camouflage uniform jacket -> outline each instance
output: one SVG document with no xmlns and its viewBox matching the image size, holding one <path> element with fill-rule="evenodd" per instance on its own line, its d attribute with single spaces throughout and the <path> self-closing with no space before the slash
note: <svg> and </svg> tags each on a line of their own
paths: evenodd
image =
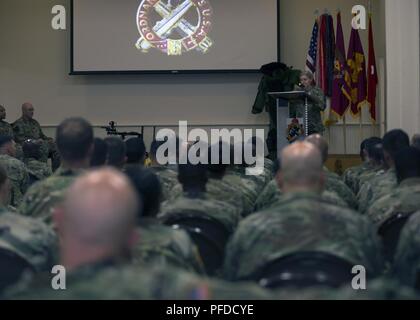
<svg viewBox="0 0 420 320">
<path fill-rule="evenodd" d="M 344 182 L 354 193 L 355 194 L 357 194 L 356 185 L 358 179 L 360 174 L 366 171 L 370 170 L 371 165 L 366 161 L 361 164 L 357 166 L 346 169 L 343 174 L 342 178 Z"/>
<path fill-rule="evenodd" d="M 77 176 L 83 172 L 83 170 L 76 170 L 59 168 L 52 176 L 31 186 L 25 196 L 18 210 L 23 215 L 39 218 L 48 223 L 51 223 L 52 213 L 55 206 L 63 200 L 64 194 L 67 189 Z"/>
<path fill-rule="evenodd" d="M 47 138 L 42 131 L 40 124 L 34 119 L 28 119 L 20 118 L 13 123 L 12 126 L 15 136 L 15 141 L 21 145 L 25 140 L 29 139 L 33 139 L 37 140 L 39 139 L 46 140 Z"/>
<path fill-rule="evenodd" d="M 179 186 L 180 188 L 180 185 L 178 181 L 177 172 L 165 166 L 153 166 L 149 167 L 158 177 L 160 181 L 162 188 L 163 197 L 163 201 L 170 199 L 172 191 L 175 186 Z"/>
<path fill-rule="evenodd" d="M 27 169 L 24 164 L 24 163 L 19 160 L 8 155 L 0 155 L 0 164 L 4 167 L 9 178 L 12 184 L 10 203 L 12 206 L 17 207 L 22 201 L 23 196 L 27 190 L 29 182 L 29 177 Z"/>
<path fill-rule="evenodd" d="M 162 204 L 162 209 L 158 216 L 160 219 L 165 220 L 170 217 L 177 216 L 181 216 L 188 214 L 203 216 L 208 216 L 222 223 L 229 231 L 233 232 L 239 221 L 240 217 L 240 213 L 237 208 L 225 202 L 216 200 L 209 197 L 205 192 L 192 197 L 188 193 L 183 193 L 183 195 L 172 201 L 167 201 Z"/>
<path fill-rule="evenodd" d="M 257 212 L 271 207 L 276 206 L 277 202 L 281 201 L 282 197 L 282 193 L 277 184 L 276 180 L 272 180 L 264 189 L 258 198 L 255 205 L 255 211 Z M 342 207 L 348 208 L 348 205 L 336 192 L 324 190 L 322 194 L 323 199 L 331 204 Z"/>
<path fill-rule="evenodd" d="M 230 280 L 236 280 L 248 277 L 271 261 L 299 251 L 316 251 L 330 253 L 357 265 L 363 265 L 370 272 L 376 274 L 382 271 L 383 261 L 380 255 L 380 242 L 369 221 L 365 218 L 350 210 L 332 205 L 322 200 L 319 195 L 312 193 L 292 193 L 284 196 L 283 201 L 276 206 L 258 214 L 251 215 L 242 221 L 228 244 L 225 262 L 225 276 Z"/>
<path fill-rule="evenodd" d="M 37 160 L 33 158 L 28 158 L 30 159 L 25 159 L 25 164 L 29 172 L 33 175 L 39 180 L 43 180 L 47 178 L 52 175 L 52 171 L 50 167 L 49 167 L 47 163 Z"/>
<path fill-rule="evenodd" d="M 15 213 L 10 213 L 5 207 L 1 207 L 0 212 L 0 248 L 8 250 L 15 253 L 29 263 L 36 272 L 47 271 L 57 262 L 57 245 L 58 240 L 54 231 L 41 221 L 29 217 L 25 217 Z"/>
<path fill-rule="evenodd" d="M 31 280 L 23 281 L 5 295 L 5 299 L 21 300 L 141 300 L 265 300 L 274 298 L 271 293 L 254 284 L 233 284 L 218 280 L 208 279 L 174 268 L 164 268 L 153 265 L 141 266 L 119 265 L 111 260 L 83 266 L 66 274 L 66 290 L 55 290 L 51 288 L 51 273 L 43 274 Z"/>
<path fill-rule="evenodd" d="M 402 181 L 398 187 L 390 193 L 380 198 L 373 203 L 367 212 L 368 216 L 378 227 L 388 219 L 397 213 L 413 213 L 420 210 L 420 178 L 410 178 Z"/>
<path fill-rule="evenodd" d="M 317 87 L 313 87 L 306 92 L 309 94 L 308 103 L 308 127 L 309 133 L 323 133 L 325 129 L 322 123 L 321 112 L 325 110 L 326 106 L 325 101 L 325 97 L 321 89 Z M 292 101 L 290 104 L 290 117 L 303 118 L 305 110 L 305 105 L 304 101 Z"/>
<path fill-rule="evenodd" d="M 419 253 L 420 249 L 420 210 L 411 216 L 410 217 L 402 229 L 396 251 L 394 260 L 393 273 L 394 277 L 399 279 L 404 284 L 413 287 L 415 286 L 420 268 L 420 257 Z"/>
<path fill-rule="evenodd" d="M 359 212 L 366 213 L 369 208 L 376 200 L 389 193 L 397 187 L 397 180 L 395 168 L 390 168 L 386 173 L 382 174 L 378 172 L 374 179 L 368 182 L 365 182 L 361 187 L 359 192 L 357 196 L 359 203 Z"/>
<path fill-rule="evenodd" d="M 10 136 L 10 137 L 14 138 L 14 134 L 12 126 L 10 124 L 3 120 L 0 120 L 0 135 L 6 136 Z"/>
<path fill-rule="evenodd" d="M 245 208 L 243 190 L 242 192 L 223 179 L 217 179 L 209 178 L 209 179 L 206 185 L 206 197 L 211 201 L 215 200 L 225 202 L 230 205 L 237 209 L 240 213 L 244 212 Z M 173 201 L 177 199 L 183 195 L 183 190 L 182 185 L 178 184 L 171 190 L 169 199 L 168 201 Z M 238 177 L 234 176 L 239 185 L 242 183 Z"/>
<path fill-rule="evenodd" d="M 140 223 L 138 230 L 140 237 L 139 241 L 132 251 L 133 263 L 137 265 L 151 264 L 152 263 L 164 267 L 169 265 L 193 272 L 200 273 L 204 273 L 204 268 L 198 250 L 186 232 L 182 230 L 173 228 L 169 226 L 163 225 L 154 219 L 143 219 Z"/>
</svg>

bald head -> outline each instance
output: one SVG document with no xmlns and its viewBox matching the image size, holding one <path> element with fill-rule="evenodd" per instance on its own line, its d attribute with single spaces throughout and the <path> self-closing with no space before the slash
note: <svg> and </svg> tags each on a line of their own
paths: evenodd
<svg viewBox="0 0 420 320">
<path fill-rule="evenodd" d="M 22 106 L 22 117 L 28 119 L 32 119 L 34 114 L 34 108 L 32 104 L 28 102 L 24 102 Z"/>
<path fill-rule="evenodd" d="M 67 191 L 63 206 L 63 214 L 59 228 L 63 238 L 63 242 L 68 241 L 77 241 L 87 246 L 107 248 L 114 251 L 126 248 L 128 244 L 128 237 L 132 232 L 135 224 L 136 216 L 139 207 L 138 198 L 132 186 L 126 177 L 114 169 L 106 168 L 99 170 L 90 172 L 75 180 L 72 186 Z"/>
<path fill-rule="evenodd" d="M 298 189 L 302 191 L 312 191 L 321 192 L 323 185 L 322 160 L 320 151 L 314 145 L 307 142 L 297 142 L 283 149 L 280 156 L 280 171 L 278 175 L 279 183 L 280 187 L 286 192 Z"/>
<path fill-rule="evenodd" d="M 309 136 L 304 140 L 307 142 L 312 144 L 317 147 L 321 154 L 322 160 L 323 164 L 324 163 L 327 161 L 328 157 L 328 147 L 329 149 L 328 143 L 325 138 L 324 138 L 319 134 L 314 134 Z"/>
</svg>

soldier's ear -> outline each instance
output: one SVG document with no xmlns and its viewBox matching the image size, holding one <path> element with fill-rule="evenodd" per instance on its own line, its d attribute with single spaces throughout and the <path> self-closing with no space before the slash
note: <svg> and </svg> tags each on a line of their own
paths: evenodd
<svg viewBox="0 0 420 320">
<path fill-rule="evenodd" d="M 278 170 L 275 176 L 275 178 L 278 188 L 281 189 L 283 188 L 283 175 L 281 170 Z"/>
</svg>

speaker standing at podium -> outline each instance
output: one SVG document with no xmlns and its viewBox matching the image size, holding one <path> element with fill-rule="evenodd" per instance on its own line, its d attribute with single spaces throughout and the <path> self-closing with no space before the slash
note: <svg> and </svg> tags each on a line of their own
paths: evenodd
<svg viewBox="0 0 420 320">
<path fill-rule="evenodd" d="M 295 88 L 297 90 L 305 90 L 308 95 L 308 135 L 316 133 L 322 134 L 325 128 L 322 123 L 321 112 L 325 110 L 326 106 L 325 101 L 325 97 L 322 91 L 319 87 L 315 86 L 314 78 L 312 73 L 306 71 L 301 73 L 300 80 L 300 86 Z M 303 118 L 305 111 L 305 105 L 304 101 L 290 101 L 290 118 Z"/>
</svg>

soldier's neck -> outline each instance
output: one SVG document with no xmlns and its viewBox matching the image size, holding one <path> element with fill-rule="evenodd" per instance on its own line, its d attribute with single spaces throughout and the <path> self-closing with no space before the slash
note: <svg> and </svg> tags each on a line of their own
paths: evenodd
<svg viewBox="0 0 420 320">
<path fill-rule="evenodd" d="M 74 169 L 72 170 L 81 169 L 86 169 L 90 167 L 90 163 L 89 159 L 85 159 L 78 161 L 72 161 L 70 162 L 63 159 L 61 161 L 61 167 L 64 169 Z"/>
</svg>

